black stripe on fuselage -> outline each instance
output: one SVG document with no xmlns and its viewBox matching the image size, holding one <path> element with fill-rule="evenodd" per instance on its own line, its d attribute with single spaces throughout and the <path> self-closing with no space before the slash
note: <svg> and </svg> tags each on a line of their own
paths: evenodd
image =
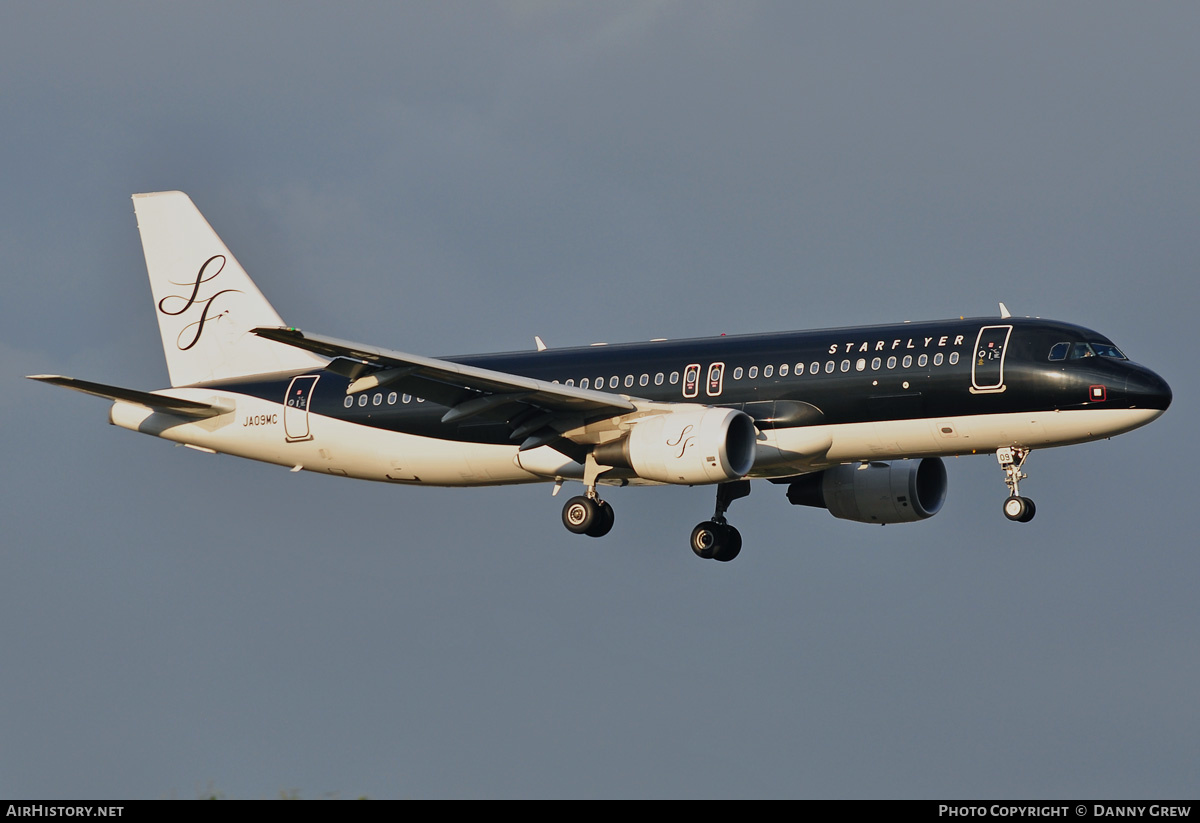
<svg viewBox="0 0 1200 823">
<path fill-rule="evenodd" d="M 693 339 L 449 357 L 445 360 L 548 381 L 595 384 L 602 377 L 603 390 L 650 400 L 743 408 L 765 428 L 1096 407 L 1089 393 L 1093 385 L 1107 386 L 1104 408 L 1128 408 L 1124 395 L 1127 374 L 1147 374 L 1165 386 L 1152 372 L 1123 359 L 1096 357 L 1083 360 L 1048 361 L 1049 350 L 1057 342 L 1107 342 L 1107 338 L 1083 327 L 1047 320 L 974 318 L 958 320 Z M 407 394 L 400 383 L 355 395 L 347 408 L 347 377 L 323 370 L 309 402 L 309 412 L 377 428 L 464 442 L 510 443 L 511 422 L 481 415 L 453 425 L 440 423 L 448 407 Z M 1003 354 L 1003 391 L 973 390 L 973 365 L 981 369 L 975 381 L 987 387 L 996 381 L 984 374 L 989 365 L 974 351 L 982 328 L 1012 326 Z M 204 384 L 281 403 L 292 377 L 305 371 Z M 708 395 L 707 372 L 713 363 L 725 364 L 718 396 Z M 697 396 L 684 396 L 684 374 L 692 363 L 700 366 Z M 620 380 L 617 389 L 609 386 L 613 376 Z"/>
</svg>

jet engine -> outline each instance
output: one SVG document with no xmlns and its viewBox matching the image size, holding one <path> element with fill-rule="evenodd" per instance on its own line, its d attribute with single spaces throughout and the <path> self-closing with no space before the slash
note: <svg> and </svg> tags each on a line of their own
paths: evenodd
<svg viewBox="0 0 1200 823">
<path fill-rule="evenodd" d="M 912 522 L 930 517 L 937 513 L 944 503 L 947 491 L 947 474 L 941 458 L 843 465 L 801 477 L 789 485 L 787 497 L 792 504 L 827 508 L 834 517 L 868 523 L 891 523 Z"/>
<path fill-rule="evenodd" d="M 639 419 L 625 439 L 598 446 L 594 452 L 596 460 L 603 465 L 632 469 L 641 478 L 663 483 L 689 485 L 720 483 L 744 477 L 753 467 L 757 431 L 751 418 L 742 411 L 697 406 Z"/>
</svg>

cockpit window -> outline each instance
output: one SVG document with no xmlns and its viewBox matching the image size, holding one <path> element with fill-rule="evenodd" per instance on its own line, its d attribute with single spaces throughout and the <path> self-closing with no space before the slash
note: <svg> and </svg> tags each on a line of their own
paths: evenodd
<svg viewBox="0 0 1200 823">
<path fill-rule="evenodd" d="M 1108 357 L 1122 360 L 1127 359 L 1123 353 L 1113 345 L 1106 343 L 1093 342 L 1091 346 L 1098 355 L 1102 357 Z"/>
<path fill-rule="evenodd" d="M 1074 343 L 1066 342 L 1060 342 L 1053 345 L 1048 356 L 1048 360 L 1053 361 L 1068 359 L 1081 359 L 1099 356 L 1117 359 L 1127 359 L 1119 349 L 1110 343 L 1100 342 L 1078 342 Z"/>
</svg>

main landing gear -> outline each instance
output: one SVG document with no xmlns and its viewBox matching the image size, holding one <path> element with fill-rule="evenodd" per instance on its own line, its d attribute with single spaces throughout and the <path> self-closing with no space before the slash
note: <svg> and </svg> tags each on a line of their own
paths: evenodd
<svg viewBox="0 0 1200 823">
<path fill-rule="evenodd" d="M 1010 494 L 1004 503 L 1003 510 L 1006 517 L 1014 522 L 1028 522 L 1033 519 L 1037 508 L 1031 499 L 1019 496 L 1019 481 L 1028 477 L 1021 470 L 1031 451 L 1020 447 L 1005 447 L 997 451 L 998 462 L 1005 473 L 1005 481 Z"/>
<path fill-rule="evenodd" d="M 697 525 L 691 533 L 690 543 L 692 551 L 700 558 L 727 562 L 737 557 L 742 547 L 742 539 L 739 531 L 727 523 L 724 514 L 733 501 L 750 495 L 750 480 L 740 480 L 720 484 L 717 490 L 717 501 L 713 518 Z"/>
<path fill-rule="evenodd" d="M 586 490 L 584 495 L 570 498 L 563 507 L 562 520 L 567 529 L 576 534 L 583 534 L 593 537 L 602 537 L 610 532 L 615 522 L 615 514 L 611 505 L 600 499 L 596 490 L 597 478 L 611 467 L 599 465 L 590 452 L 585 459 L 584 481 Z M 556 484 L 555 493 L 560 486 Z"/>
<path fill-rule="evenodd" d="M 690 541 L 691 550 L 700 558 L 727 562 L 737 557 L 742 547 L 742 539 L 738 530 L 726 522 L 725 513 L 734 500 L 747 496 L 750 492 L 750 480 L 740 480 L 720 484 L 717 488 L 716 507 L 712 519 L 699 524 L 692 531 Z M 615 518 L 612 506 L 599 498 L 594 485 L 590 485 L 584 495 L 572 497 L 565 504 L 562 511 L 562 522 L 570 532 L 601 538 L 612 530 Z"/>
<path fill-rule="evenodd" d="M 587 495 L 573 497 L 565 503 L 562 513 L 562 520 L 567 529 L 576 534 L 583 534 L 593 537 L 602 537 L 610 532 L 615 522 L 615 514 L 612 505 L 598 498 L 593 488 Z"/>
</svg>

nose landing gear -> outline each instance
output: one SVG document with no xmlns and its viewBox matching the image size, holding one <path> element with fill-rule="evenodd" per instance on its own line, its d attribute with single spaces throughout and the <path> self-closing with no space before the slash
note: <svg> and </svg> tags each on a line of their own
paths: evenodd
<svg viewBox="0 0 1200 823">
<path fill-rule="evenodd" d="M 1037 511 L 1033 500 L 1019 495 L 1019 481 L 1028 477 L 1021 470 L 1030 453 L 1028 449 L 1020 447 L 1004 447 L 997 450 L 997 459 L 1005 475 L 1005 482 L 1010 494 L 1004 503 L 1003 510 L 1006 517 L 1014 522 L 1030 522 Z"/>
</svg>

